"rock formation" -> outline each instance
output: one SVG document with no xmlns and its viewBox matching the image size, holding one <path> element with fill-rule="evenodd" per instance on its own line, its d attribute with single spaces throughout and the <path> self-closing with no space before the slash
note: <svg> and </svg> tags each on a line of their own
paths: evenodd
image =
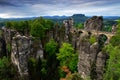
<svg viewBox="0 0 120 80">
<path fill-rule="evenodd" d="M 103 17 L 102 16 L 98 17 L 97 16 L 93 16 L 93 17 L 87 20 L 84 24 L 84 29 L 89 30 L 87 31 L 93 30 L 97 30 L 98 31 L 102 30 L 103 26 Z"/>
<path fill-rule="evenodd" d="M 84 33 L 82 33 L 80 37 L 79 44 L 80 46 L 78 50 L 79 56 L 78 67 L 78 71 L 84 79 L 89 78 L 87 77 L 91 77 L 92 80 L 101 80 L 103 79 L 103 75 L 106 62 L 107 56 L 107 54 L 102 52 L 101 49 L 101 47 L 104 47 L 100 45 L 99 42 L 96 42 L 90 45 L 89 39 L 89 35 Z"/>
<path fill-rule="evenodd" d="M 115 33 L 117 29 L 117 25 L 116 24 L 112 26 L 112 33 Z"/>
<path fill-rule="evenodd" d="M 51 39 L 52 37 L 59 45 L 59 47 L 62 43 L 63 42 L 68 42 L 72 44 L 75 50 L 75 52 L 78 52 L 78 71 L 85 80 L 87 77 L 91 77 L 92 80 L 102 80 L 107 57 L 106 53 L 103 53 L 101 50 L 100 40 L 92 44 L 90 44 L 89 40 L 91 35 L 90 32 L 83 32 L 79 30 L 73 28 L 73 20 L 71 17 L 71 19 L 63 21 L 63 26 L 61 27 L 60 28 L 57 24 L 54 29 L 47 32 L 46 35 L 47 35 L 45 39 L 44 38 L 45 43 Z M 4 34 L 3 37 L 0 37 L 0 53 L 4 52 L 6 48 L 4 50 L 3 48 L 5 44 L 5 48 L 6 46 L 6 44 L 11 43 L 12 48 L 10 52 L 11 52 L 11 57 L 12 61 L 15 65 L 17 68 L 20 75 L 20 76 L 24 78 L 23 80 L 28 80 L 28 72 L 27 63 L 29 59 L 31 56 L 35 58 L 43 57 L 44 51 L 44 47 L 41 40 L 35 41 L 34 41 L 32 37 L 27 37 L 19 34 L 14 30 L 7 29 L 3 29 Z M 101 17 L 94 16 L 86 21 L 84 25 L 84 28 L 89 31 L 92 30 L 102 30 L 103 20 L 103 18 Z M 103 41 L 102 44 L 103 45 L 104 45 Z M 5 53 L 7 53 L 6 51 Z"/>
<path fill-rule="evenodd" d="M 68 34 L 70 33 L 70 31 L 73 27 L 73 19 L 71 18 L 68 20 L 64 20 L 63 23 L 65 27 L 65 33 Z"/>
<path fill-rule="evenodd" d="M 13 63 L 17 66 L 18 70 L 18 72 L 19 72 L 21 77 L 25 76 L 23 77 L 26 78 L 27 78 L 28 74 L 27 63 L 29 59 L 31 51 L 31 43 L 32 45 L 31 40 L 29 37 L 27 37 L 19 35 L 15 35 L 17 36 L 13 37 L 12 46 L 11 58 Z"/>
</svg>

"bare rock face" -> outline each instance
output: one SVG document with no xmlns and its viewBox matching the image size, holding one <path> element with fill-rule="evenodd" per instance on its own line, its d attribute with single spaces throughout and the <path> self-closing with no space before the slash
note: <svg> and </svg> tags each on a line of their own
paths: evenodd
<svg viewBox="0 0 120 80">
<path fill-rule="evenodd" d="M 78 71 L 81 75 L 83 79 L 84 78 L 86 80 L 86 78 L 90 77 L 92 80 L 103 80 L 103 74 L 105 66 L 106 60 L 106 54 L 100 51 L 100 46 L 98 42 L 96 42 L 91 45 L 90 46 L 89 39 L 89 35 L 88 35 L 84 33 L 82 33 L 80 37 L 79 44 L 80 46 L 78 50 L 79 55 L 78 60 L 79 58 L 78 63 Z"/>
<path fill-rule="evenodd" d="M 104 69 L 105 67 L 107 56 L 107 54 L 102 52 L 99 52 L 97 56 L 96 65 L 96 70 L 97 76 L 97 80 L 103 80 Z"/>
<path fill-rule="evenodd" d="M 33 57 L 37 59 L 38 58 L 43 57 L 43 50 L 41 44 L 39 40 L 38 41 L 34 41 L 32 37 L 20 36 L 22 35 L 17 34 L 14 38 L 13 36 L 12 43 L 12 48 L 11 57 L 12 61 L 17 68 L 18 69 L 18 73 L 19 73 L 21 78 L 23 78 L 23 80 L 28 80 L 28 61 L 30 57 Z"/>
<path fill-rule="evenodd" d="M 87 31 L 94 30 L 101 31 L 103 26 L 103 20 L 102 16 L 98 17 L 99 16 L 93 16 L 93 17 L 87 20 L 84 24 L 84 29 L 89 30 Z"/>
<path fill-rule="evenodd" d="M 116 24 L 112 26 L 112 33 L 115 33 L 117 30 L 117 25 Z"/>
<path fill-rule="evenodd" d="M 63 23 L 64 24 L 66 29 L 65 32 L 67 34 L 69 34 L 71 28 L 73 28 L 73 19 L 71 18 L 67 20 L 64 20 Z"/>
<path fill-rule="evenodd" d="M 82 34 L 80 38 L 80 47 L 78 51 L 79 53 L 79 58 L 78 56 L 79 61 L 78 62 L 78 72 L 84 77 L 82 78 L 87 78 L 85 77 L 90 76 L 90 59 L 89 58 L 90 54 L 89 50 L 90 52 L 90 42 L 89 44 L 87 37 L 89 36 L 85 34 Z"/>
<path fill-rule="evenodd" d="M 27 63 L 30 56 L 31 50 L 30 52 L 31 48 L 30 47 L 32 43 L 31 44 L 31 39 L 28 37 L 23 36 L 19 35 L 18 35 L 14 37 L 13 36 L 12 47 L 11 58 L 13 63 L 17 66 L 18 71 L 21 77 L 27 78 L 28 74 L 28 73 L 27 70 L 28 72 Z"/>
<path fill-rule="evenodd" d="M 92 66 L 93 64 L 96 59 L 97 53 L 98 53 L 99 45 L 96 41 L 95 43 L 90 46 L 90 61 Z"/>
<path fill-rule="evenodd" d="M 72 38 L 71 34 L 72 36 L 71 31 L 73 27 L 73 19 L 71 17 L 70 19 L 66 20 L 63 21 L 63 25 L 65 26 L 65 40 L 66 42 L 70 42 L 71 44 L 71 38 Z"/>
</svg>

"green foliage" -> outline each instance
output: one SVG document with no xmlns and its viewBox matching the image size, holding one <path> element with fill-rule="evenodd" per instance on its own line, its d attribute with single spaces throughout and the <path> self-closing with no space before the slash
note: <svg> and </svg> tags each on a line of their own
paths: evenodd
<svg viewBox="0 0 120 80">
<path fill-rule="evenodd" d="M 46 65 L 46 60 L 42 60 L 39 58 L 38 60 L 32 57 L 31 57 L 28 62 L 28 73 L 29 71 L 30 80 L 45 80 L 46 72 L 47 74 Z"/>
<path fill-rule="evenodd" d="M 33 37 L 37 37 L 42 39 L 43 37 L 44 39 L 46 31 L 51 29 L 53 26 L 53 22 L 50 20 L 46 20 L 40 17 L 40 18 L 37 19 L 33 21 L 33 23 L 31 27 L 31 32 L 30 32 Z"/>
<path fill-rule="evenodd" d="M 62 78 L 66 77 L 66 73 L 62 70 L 61 71 L 61 67 L 59 67 L 59 71 L 57 72 L 59 72 L 59 76 Z"/>
<path fill-rule="evenodd" d="M 109 20 L 111 19 L 107 20 L 103 20 L 105 21 L 103 22 L 105 26 L 112 26 L 117 23 L 116 22 L 115 20 Z"/>
<path fill-rule="evenodd" d="M 57 43 L 52 39 L 46 44 L 45 49 L 47 53 L 50 53 L 49 57 L 50 55 L 50 57 L 57 54 L 54 53 L 56 53 L 57 47 Z"/>
<path fill-rule="evenodd" d="M 115 20 L 104 20 L 103 24 L 104 22 L 104 26 L 102 30 L 107 32 L 111 32 L 112 30 L 112 26 L 117 23 L 116 22 Z"/>
<path fill-rule="evenodd" d="M 107 45 L 107 47 L 105 49 L 109 54 L 110 55 L 107 63 L 106 69 L 106 73 L 104 75 L 104 80 L 120 80 L 120 75 L 119 77 L 120 73 L 120 35 L 119 37 L 120 33 L 120 21 L 118 24 L 118 28 L 116 33 L 114 37 L 112 37 L 112 38 L 109 45 Z"/>
<path fill-rule="evenodd" d="M 3 32 L 4 31 L 0 30 L 0 37 L 2 37 Z"/>
<path fill-rule="evenodd" d="M 16 72 L 14 67 L 11 63 L 9 59 L 10 58 L 4 57 L 2 58 L 0 58 L 0 80 L 13 80 L 16 74 Z"/>
<path fill-rule="evenodd" d="M 85 28 L 83 27 L 85 26 L 81 23 L 80 23 L 76 25 L 76 28 L 81 29 Z"/>
<path fill-rule="evenodd" d="M 119 19 L 117 27 L 117 31 L 115 35 L 111 38 L 110 43 L 114 46 L 120 46 L 120 21 Z"/>
<path fill-rule="evenodd" d="M 58 80 L 59 79 L 58 66 L 58 60 L 56 59 L 56 55 L 58 47 L 58 44 L 52 39 L 45 45 L 46 56 L 47 56 L 46 58 L 47 64 L 45 65 L 49 66 L 45 69 L 47 69 L 47 73 L 46 76 L 48 76 L 47 79 L 49 78 L 49 80 Z"/>
<path fill-rule="evenodd" d="M 7 50 L 10 54 L 12 47 L 10 43 L 9 42 L 6 47 Z"/>
<path fill-rule="evenodd" d="M 28 32 L 30 31 L 30 27 L 29 23 L 30 25 L 29 21 L 9 21 L 11 22 L 6 22 L 6 26 L 5 24 L 6 28 L 14 29 L 18 31 L 19 32 L 24 35 L 24 34 L 28 34 Z"/>
<path fill-rule="evenodd" d="M 102 34 L 100 36 L 99 34 L 98 41 L 98 42 L 100 50 L 102 50 L 102 49 L 104 46 L 104 44 L 107 40 L 108 39 L 106 35 Z"/>
<path fill-rule="evenodd" d="M 120 36 L 118 35 L 114 36 L 113 36 L 110 41 L 110 43 L 114 46 L 120 45 Z"/>
<path fill-rule="evenodd" d="M 5 24 L 6 28 L 11 28 L 12 27 L 12 23 L 10 22 L 6 22 Z"/>
<path fill-rule="evenodd" d="M 73 72 L 77 71 L 77 67 L 78 57 L 77 53 L 74 53 L 74 50 L 71 44 L 67 43 L 63 43 L 61 48 L 59 49 L 59 53 L 57 54 L 57 58 L 60 62 L 60 66 L 68 66 L 71 71 Z"/>
<path fill-rule="evenodd" d="M 50 20 L 45 20 L 45 24 L 47 25 L 45 25 L 48 31 L 49 30 L 54 27 L 52 26 L 54 25 L 52 21 Z"/>
<path fill-rule="evenodd" d="M 36 68 L 37 62 L 34 58 L 30 58 L 28 64 L 28 71 L 30 76 L 30 80 L 35 79 L 33 78 L 37 76 L 35 76 L 36 74 Z"/>
<path fill-rule="evenodd" d="M 104 26 L 102 30 L 102 31 L 111 32 L 112 32 L 112 26 L 111 26 L 107 25 L 109 26 Z"/>
<path fill-rule="evenodd" d="M 43 25 L 36 21 L 35 21 L 32 26 L 31 29 L 31 35 L 35 37 L 43 38 L 45 35 L 45 33 Z"/>
<path fill-rule="evenodd" d="M 104 78 L 104 80 L 120 80 L 120 75 L 119 77 L 120 73 L 120 48 L 118 47 L 113 47 L 111 44 L 107 46 L 106 49 L 110 54 L 110 58 L 109 58 L 107 67 L 106 72 Z"/>
<path fill-rule="evenodd" d="M 80 77 L 82 76 L 78 73 L 75 73 L 73 74 L 69 77 L 65 80 L 84 80 Z"/>
<path fill-rule="evenodd" d="M 90 44 L 92 44 L 96 42 L 97 42 L 97 40 L 96 36 L 91 36 L 89 40 Z"/>
</svg>

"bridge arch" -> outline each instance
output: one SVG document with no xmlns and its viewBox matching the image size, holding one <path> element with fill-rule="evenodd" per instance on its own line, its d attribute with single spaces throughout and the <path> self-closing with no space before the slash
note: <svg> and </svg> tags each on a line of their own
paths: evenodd
<svg viewBox="0 0 120 80">
<path fill-rule="evenodd" d="M 107 35 L 103 34 L 99 34 L 98 39 L 99 40 L 97 40 L 100 47 L 101 49 L 105 43 L 108 42 L 108 38 Z"/>
</svg>

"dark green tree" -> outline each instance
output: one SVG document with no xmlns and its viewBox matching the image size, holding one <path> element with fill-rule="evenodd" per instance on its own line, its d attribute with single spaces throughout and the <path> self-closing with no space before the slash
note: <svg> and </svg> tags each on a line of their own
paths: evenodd
<svg viewBox="0 0 120 80">
<path fill-rule="evenodd" d="M 35 37 L 42 39 L 44 36 L 45 38 L 45 30 L 43 25 L 37 21 L 36 21 L 32 24 L 31 29 L 31 34 L 34 38 Z"/>
<path fill-rule="evenodd" d="M 118 47 L 113 47 L 111 44 L 106 47 L 107 51 L 107 52 L 111 53 L 110 54 L 110 58 L 109 56 L 108 62 L 107 65 L 108 63 L 107 67 L 106 72 L 104 76 L 104 80 L 120 80 L 120 75 L 119 77 L 120 73 L 120 48 Z"/>
<path fill-rule="evenodd" d="M 0 80 L 13 80 L 18 79 L 14 76 L 17 76 L 17 72 L 15 67 L 13 65 L 8 57 L 2 57 L 4 58 L 0 58 Z"/>
<path fill-rule="evenodd" d="M 118 28 L 116 33 L 114 37 L 113 36 L 110 42 L 110 44 L 105 47 L 107 53 L 108 52 L 109 53 L 109 57 L 106 68 L 106 71 L 104 75 L 104 80 L 120 80 L 120 75 L 119 77 L 120 73 L 120 35 L 119 37 L 120 33 L 120 20 L 118 23 L 118 27 L 117 25 Z"/>
<path fill-rule="evenodd" d="M 47 80 L 58 80 L 59 79 L 58 68 L 58 60 L 56 59 L 56 55 L 58 48 L 58 44 L 52 39 L 45 45 L 45 49 L 47 54 L 45 55 L 47 55 L 46 59 L 47 63 L 47 72 L 46 77 L 47 75 Z"/>
<path fill-rule="evenodd" d="M 5 24 L 6 28 L 11 28 L 12 26 L 12 22 L 6 22 Z"/>
<path fill-rule="evenodd" d="M 78 54 L 73 52 L 75 51 L 74 50 L 71 44 L 67 43 L 63 43 L 61 48 L 59 49 L 59 53 L 57 54 L 57 58 L 60 62 L 60 66 L 68 66 L 69 68 L 72 72 L 76 72 L 77 70 L 78 56 Z"/>
</svg>

